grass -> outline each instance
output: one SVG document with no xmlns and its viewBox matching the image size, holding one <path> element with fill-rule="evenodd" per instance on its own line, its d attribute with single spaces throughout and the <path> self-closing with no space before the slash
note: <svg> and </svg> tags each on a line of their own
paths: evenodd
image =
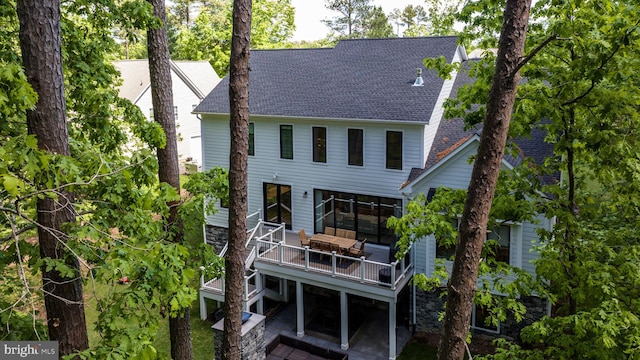
<svg viewBox="0 0 640 360">
<path fill-rule="evenodd" d="M 200 319 L 199 309 L 199 301 L 195 301 L 192 305 L 190 313 L 191 325 L 191 336 L 194 356 L 194 360 L 208 360 L 213 359 L 214 349 L 213 332 L 211 328 L 212 323 Z M 170 358 L 169 324 L 168 320 L 163 322 L 162 326 L 157 333 L 155 345 L 160 358 Z M 195 245 L 203 242 L 203 238 L 202 227 L 195 229 L 185 229 L 185 240 L 191 244 Z M 193 287 L 199 289 L 199 278 L 196 278 Z M 180 178 L 183 185 L 189 178 Z M 214 307 L 208 307 L 209 310 Z"/>
<path fill-rule="evenodd" d="M 191 325 L 191 336 L 194 356 L 194 360 L 212 360 L 214 352 L 214 345 L 213 332 L 211 328 L 212 323 L 200 319 L 199 308 L 199 301 L 196 300 L 192 305 L 190 313 Z M 101 339 L 94 327 L 99 315 L 99 311 L 96 305 L 96 297 L 101 298 L 105 296 L 111 291 L 117 291 L 118 288 L 111 289 L 109 285 L 103 284 L 95 284 L 95 290 L 91 283 L 87 282 L 84 291 L 86 298 L 85 314 L 88 326 L 88 331 L 90 346 L 95 344 Z M 155 347 L 158 352 L 158 358 L 163 359 L 170 359 L 170 348 L 169 323 L 168 318 L 163 321 L 156 335 Z M 202 227 L 198 227 L 195 229 L 185 229 L 185 240 L 191 244 L 196 245 L 203 242 Z M 199 289 L 199 278 L 195 278 L 192 285 L 195 289 Z M 189 176 L 181 175 L 181 184 L 187 183 Z M 211 305 L 210 309 L 214 309 Z"/>
<path fill-rule="evenodd" d="M 199 310 L 199 301 L 194 301 L 193 305 L 190 312 L 191 326 L 191 334 L 194 356 L 194 360 L 209 360 L 213 358 L 214 349 L 213 332 L 211 329 L 212 323 L 200 319 Z M 95 284 L 95 291 L 92 284 L 87 283 L 84 290 L 89 299 L 86 300 L 85 313 L 88 326 L 88 332 L 90 345 L 96 344 L 100 339 L 99 334 L 95 331 L 94 327 L 99 315 L 99 311 L 96 305 L 96 296 L 100 298 L 106 295 L 109 291 L 113 291 L 108 284 Z M 156 335 L 156 340 L 154 345 L 158 352 L 158 358 L 165 359 L 170 358 L 169 323 L 168 318 L 163 321 Z M 194 287 L 198 288 L 199 284 L 199 279 L 195 279 Z M 200 241 L 202 241 L 202 235 L 200 235 Z"/>
<path fill-rule="evenodd" d="M 437 360 L 437 348 L 418 342 L 414 341 L 410 341 L 403 349 L 397 360 Z"/>
<path fill-rule="evenodd" d="M 428 344 L 415 340 L 411 340 L 403 349 L 397 360 L 437 360 L 437 347 L 428 345 Z M 464 359 L 466 360 L 469 359 L 468 355 L 465 353 Z"/>
</svg>

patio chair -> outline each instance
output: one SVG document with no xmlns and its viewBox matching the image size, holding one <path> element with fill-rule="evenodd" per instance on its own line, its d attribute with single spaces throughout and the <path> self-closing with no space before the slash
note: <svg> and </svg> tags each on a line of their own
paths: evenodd
<svg viewBox="0 0 640 360">
<path fill-rule="evenodd" d="M 347 230 L 345 229 L 337 228 L 336 231 L 335 236 L 346 238 Z"/>
<path fill-rule="evenodd" d="M 345 233 L 343 237 L 351 239 L 355 239 L 356 237 L 356 231 L 352 230 L 345 230 Z"/>
<path fill-rule="evenodd" d="M 309 238 L 307 238 L 306 234 L 303 228 L 299 232 L 299 236 L 302 248 L 303 247 L 312 245 L 311 244 Z"/>
<path fill-rule="evenodd" d="M 367 239 L 366 238 L 360 242 L 356 243 L 357 244 L 353 247 L 349 249 L 348 255 L 356 257 L 360 257 L 364 256 L 364 252 L 365 244 Z"/>
<path fill-rule="evenodd" d="M 343 255 L 342 251 L 339 245 L 338 244 L 330 243 L 330 250 L 331 252 L 335 251 L 336 255 Z M 338 258 L 338 263 L 341 264 L 342 262 L 342 257 Z"/>
<path fill-rule="evenodd" d="M 335 235 L 336 233 L 336 229 L 333 227 L 328 227 L 328 226 L 324 228 L 324 234 L 329 235 Z"/>
</svg>

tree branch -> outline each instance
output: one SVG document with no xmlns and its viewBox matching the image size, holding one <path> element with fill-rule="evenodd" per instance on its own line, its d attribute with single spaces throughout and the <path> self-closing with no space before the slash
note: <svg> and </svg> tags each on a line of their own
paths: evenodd
<svg viewBox="0 0 640 360">
<path fill-rule="evenodd" d="M 540 44 L 528 55 L 521 60 L 516 67 L 511 73 L 509 76 L 512 77 L 529 61 L 541 50 L 548 44 L 552 41 L 558 38 L 559 34 L 553 34 L 550 36 Z"/>
</svg>

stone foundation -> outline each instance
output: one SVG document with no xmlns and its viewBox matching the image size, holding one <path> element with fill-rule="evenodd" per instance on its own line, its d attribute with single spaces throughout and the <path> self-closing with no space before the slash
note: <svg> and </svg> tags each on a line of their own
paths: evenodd
<svg viewBox="0 0 640 360">
<path fill-rule="evenodd" d="M 242 360 L 262 360 L 266 358 L 265 327 L 265 321 L 266 317 L 258 314 L 252 313 L 252 315 L 242 326 L 241 332 Z M 223 319 L 213 325 L 214 337 L 215 360 L 222 360 L 222 349 L 224 326 L 224 319 Z"/>
<path fill-rule="evenodd" d="M 430 292 L 428 292 L 416 289 L 416 325 L 415 329 L 418 334 L 441 334 L 442 330 L 442 322 L 438 320 L 440 313 L 444 311 L 445 298 L 440 296 L 441 292 L 446 292 L 446 288 Z M 519 298 L 527 310 L 522 321 L 518 322 L 512 317 L 508 317 L 506 321 L 500 323 L 500 334 L 493 334 L 480 330 L 472 330 L 472 334 L 483 338 L 487 337 L 494 338 L 499 336 L 519 341 L 520 330 L 538 320 L 547 314 L 547 301 L 543 299 L 533 296 Z"/>
<path fill-rule="evenodd" d="M 508 317 L 506 321 L 500 324 L 500 334 L 517 340 L 518 342 L 520 339 L 519 335 L 522 329 L 527 326 L 538 320 L 547 314 L 547 301 L 543 299 L 534 296 L 522 297 L 521 296 L 520 301 L 526 307 L 526 311 L 521 322 L 516 322 L 512 317 Z"/>
<path fill-rule="evenodd" d="M 440 291 L 435 291 L 427 292 L 422 290 L 416 289 L 416 317 L 417 321 L 415 330 L 419 333 L 429 333 L 433 334 L 435 333 L 439 334 L 442 329 L 442 324 L 438 319 L 440 313 L 444 311 L 444 297 L 440 297 Z"/>
<path fill-rule="evenodd" d="M 210 225 L 205 225 L 205 239 L 207 243 L 213 246 L 216 254 L 220 254 L 227 242 L 228 236 L 228 230 L 229 229 Z"/>
</svg>

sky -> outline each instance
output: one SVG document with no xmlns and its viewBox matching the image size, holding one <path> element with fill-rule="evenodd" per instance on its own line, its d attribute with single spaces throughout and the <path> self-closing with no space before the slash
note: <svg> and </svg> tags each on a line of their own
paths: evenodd
<svg viewBox="0 0 640 360">
<path fill-rule="evenodd" d="M 328 28 L 320 21 L 324 19 L 329 19 L 339 15 L 339 13 L 331 11 L 325 8 L 325 0 L 290 0 L 296 12 L 295 17 L 296 30 L 291 40 L 296 41 L 304 40 L 311 41 L 323 38 L 327 35 Z M 383 10 L 387 15 L 392 12 L 395 8 L 403 9 L 406 5 L 421 5 L 425 7 L 424 0 L 372 0 L 373 6 L 381 6 Z"/>
</svg>

